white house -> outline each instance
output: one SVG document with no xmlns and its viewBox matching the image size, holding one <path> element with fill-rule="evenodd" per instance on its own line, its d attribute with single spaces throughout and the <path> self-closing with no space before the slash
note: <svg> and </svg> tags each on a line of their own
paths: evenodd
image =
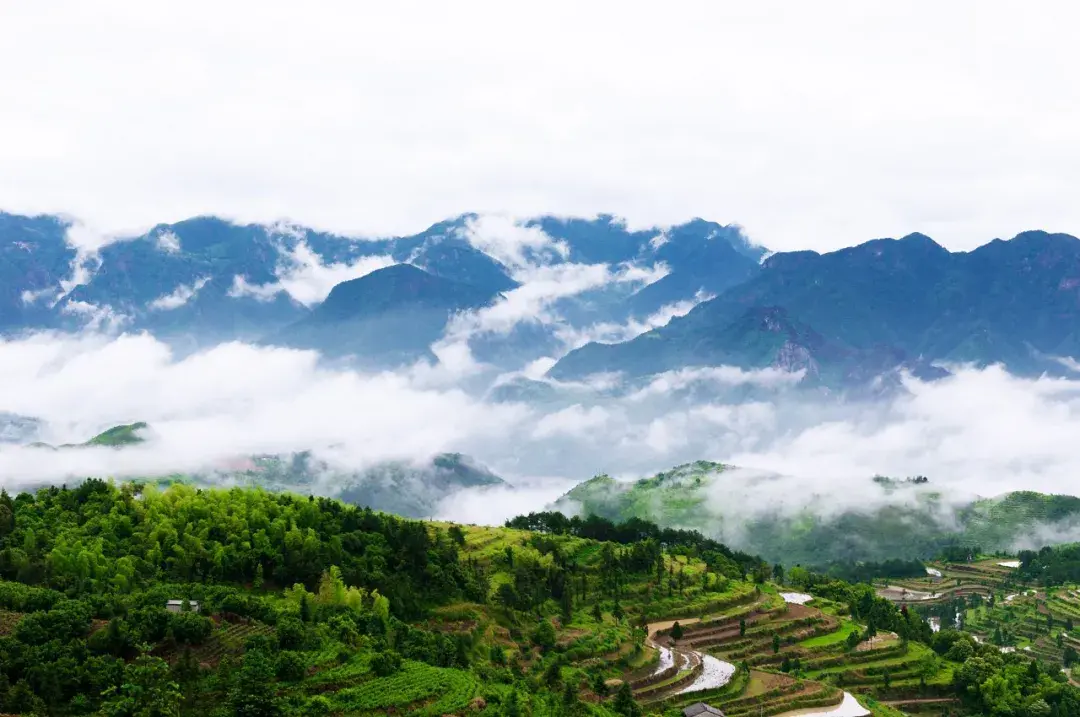
<svg viewBox="0 0 1080 717">
<path fill-rule="evenodd" d="M 183 611 L 183 605 L 185 601 L 178 599 L 168 600 L 165 606 L 168 611 L 178 613 Z M 188 603 L 192 612 L 199 612 L 199 602 L 194 600 L 189 600 Z"/>
</svg>

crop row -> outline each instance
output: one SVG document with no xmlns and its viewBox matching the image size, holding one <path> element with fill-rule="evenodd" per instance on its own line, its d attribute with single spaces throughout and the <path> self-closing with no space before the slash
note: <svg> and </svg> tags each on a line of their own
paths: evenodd
<svg viewBox="0 0 1080 717">
<path fill-rule="evenodd" d="M 398 708 L 428 699 L 438 695 L 440 699 L 428 707 L 442 706 L 446 700 L 461 701 L 464 695 L 464 703 L 475 693 L 476 685 L 474 678 L 468 673 L 456 669 L 432 667 L 423 663 L 406 661 L 400 672 L 391 676 L 373 679 L 360 685 L 335 693 L 333 699 L 337 708 L 345 712 L 383 710 L 393 707 Z"/>
</svg>

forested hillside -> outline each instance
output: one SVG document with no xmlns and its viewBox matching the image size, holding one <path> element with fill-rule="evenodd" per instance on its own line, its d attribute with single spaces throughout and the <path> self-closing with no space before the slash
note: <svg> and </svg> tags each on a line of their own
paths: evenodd
<svg viewBox="0 0 1080 717">
<path fill-rule="evenodd" d="M 618 523 L 600 517 L 568 518 L 558 513 L 529 514 L 498 529 L 407 520 L 339 502 L 248 488 L 204 490 L 180 484 L 163 489 L 90 480 L 73 489 L 55 487 L 13 497 L 0 492 L 0 711 L 22 715 L 439 715 L 636 717 L 645 714 L 679 715 L 684 706 L 705 699 L 735 717 L 855 704 L 854 693 L 879 716 L 896 715 L 884 702 L 928 702 L 952 710 L 1037 717 L 1080 714 L 1080 693 L 1048 659 L 1069 660 L 1069 650 L 1005 654 L 965 633 L 933 630 L 926 611 L 899 607 L 867 584 L 854 585 L 798 567 L 771 565 L 691 531 L 666 529 L 639 519 Z M 1008 585 L 1005 568 L 972 573 Z M 782 593 L 778 585 L 792 585 L 810 594 Z M 951 606 L 973 587 L 951 591 Z M 1070 609 L 1070 597 L 1052 605 L 1052 610 Z"/>
<path fill-rule="evenodd" d="M 657 540 L 600 520 L 592 528 L 608 542 L 574 536 L 544 536 L 519 530 L 471 528 L 406 520 L 333 501 L 252 489 L 202 490 L 178 484 L 162 490 L 90 480 L 75 489 L 53 488 L 0 500 L 0 709 L 12 713 L 203 714 L 382 714 L 393 708 L 427 715 L 472 709 L 482 714 L 545 713 L 547 703 L 572 706 L 607 692 L 603 682 L 650 658 L 641 646 L 645 631 L 632 627 L 648 617 L 678 610 L 696 611 L 742 599 L 750 588 L 741 578 L 757 562 L 688 532 L 682 544 L 664 546 Z M 598 704 L 589 709 L 598 715 L 611 712 Z"/>
</svg>

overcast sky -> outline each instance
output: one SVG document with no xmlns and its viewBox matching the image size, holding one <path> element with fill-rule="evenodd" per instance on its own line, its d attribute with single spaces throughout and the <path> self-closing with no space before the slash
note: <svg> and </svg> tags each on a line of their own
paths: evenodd
<svg viewBox="0 0 1080 717">
<path fill-rule="evenodd" d="M 284 218 L 345 233 L 404 234 L 464 211 L 623 215 L 634 225 L 674 223 L 695 216 L 742 224 L 752 239 L 774 249 L 829 249 L 878 237 L 924 231 L 952 248 L 967 248 L 1032 227 L 1080 234 L 1080 85 L 1075 80 L 1075 30 L 1080 9 L 1070 3 L 815 2 L 539 3 L 422 2 L 222 3 L 71 2 L 0 2 L 0 207 L 12 212 L 68 212 L 103 232 L 124 232 L 205 212 L 258 222 Z"/>
</svg>

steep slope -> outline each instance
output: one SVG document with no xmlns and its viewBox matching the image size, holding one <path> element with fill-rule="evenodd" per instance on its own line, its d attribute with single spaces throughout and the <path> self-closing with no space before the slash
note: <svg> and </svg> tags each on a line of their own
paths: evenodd
<svg viewBox="0 0 1080 717">
<path fill-rule="evenodd" d="M 792 322 L 821 338 L 819 346 L 794 342 L 821 371 L 837 377 L 871 375 L 881 368 L 874 363 L 891 355 L 894 367 L 908 363 L 925 365 L 932 361 L 1005 362 L 1013 372 L 1030 373 L 1055 367 L 1047 355 L 1072 356 L 1080 353 L 1080 239 L 1029 231 L 1010 241 L 996 241 L 967 253 L 950 253 L 923 235 L 911 235 L 899 240 L 878 240 L 832 253 L 797 252 L 770 256 L 759 275 L 703 304 L 684 317 L 624 344 L 586 346 L 564 358 L 551 375 L 568 378 L 600 371 L 623 371 L 636 374 L 692 364 L 716 364 L 734 361 L 743 366 L 761 365 L 752 351 L 742 358 L 716 337 L 729 333 L 753 311 L 782 309 Z M 772 365 L 783 365 L 783 354 L 777 354 Z M 822 346 L 836 348 L 822 354 Z"/>
<path fill-rule="evenodd" d="M 641 315 L 648 315 L 664 306 L 693 299 L 698 295 L 715 296 L 756 276 L 760 271 L 760 259 L 765 250 L 756 251 L 737 228 L 721 226 L 698 218 L 688 223 L 673 228 L 664 233 L 664 240 L 655 253 L 657 259 L 672 269 L 670 274 L 637 292 L 629 301 L 631 312 Z"/>
<path fill-rule="evenodd" d="M 303 319 L 289 326 L 269 339 L 269 343 L 307 349 L 317 349 L 330 356 L 352 355 L 366 363 L 387 365 L 410 361 L 429 355 L 429 347 L 443 332 L 450 317 L 457 312 L 480 308 L 491 303 L 498 295 L 486 289 L 441 278 L 408 264 L 398 264 L 337 285 L 324 302 Z"/>
<path fill-rule="evenodd" d="M 647 333 L 625 344 L 608 345 L 592 343 L 570 353 L 556 364 L 549 373 L 553 378 L 566 379 L 594 373 L 620 371 L 637 377 L 690 366 L 733 365 L 745 368 L 762 368 L 771 367 L 804 374 L 804 385 L 863 385 L 896 368 L 907 368 L 921 376 L 937 377 L 940 373 L 925 362 L 908 360 L 902 351 L 881 345 L 861 348 L 824 337 L 809 326 L 794 319 L 785 308 L 773 306 L 747 308 L 730 322 L 712 329 L 676 334 L 659 330 Z"/>
</svg>

